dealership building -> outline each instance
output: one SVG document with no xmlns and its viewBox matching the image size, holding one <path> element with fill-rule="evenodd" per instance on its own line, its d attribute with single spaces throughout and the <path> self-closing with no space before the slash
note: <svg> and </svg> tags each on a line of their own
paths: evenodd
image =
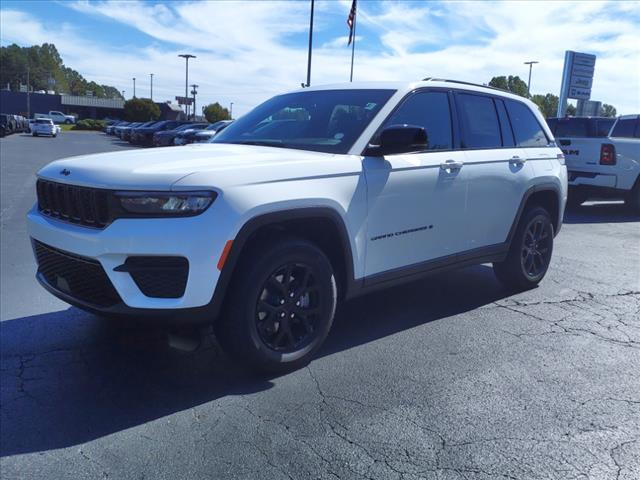
<svg viewBox="0 0 640 480">
<path fill-rule="evenodd" d="M 17 92 L 5 90 L 0 90 L 0 113 L 20 115 L 31 118 L 34 113 L 46 113 L 50 111 L 60 111 L 66 114 L 76 115 L 80 119 L 89 118 L 93 119 L 114 118 L 123 118 L 124 100 L 101 98 L 90 96 L 82 96 L 59 94 Z M 182 110 L 178 105 L 167 102 L 163 103 L 156 102 L 161 112 L 161 119 L 173 120 L 180 119 L 183 114 Z"/>
</svg>

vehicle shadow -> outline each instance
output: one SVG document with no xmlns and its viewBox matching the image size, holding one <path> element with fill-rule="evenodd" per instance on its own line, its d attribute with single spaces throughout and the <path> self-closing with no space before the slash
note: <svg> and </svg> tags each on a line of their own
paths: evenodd
<svg viewBox="0 0 640 480">
<path fill-rule="evenodd" d="M 0 455 L 4 456 L 69 447 L 129 428 L 224 397 L 259 392 L 273 387 L 273 378 L 250 376 L 232 364 L 220 351 L 212 337 L 206 338 L 203 347 L 191 354 L 168 348 L 162 330 L 116 329 L 113 324 L 73 308 L 62 311 L 0 322 L 2 361 L 0 383 L 1 402 Z M 318 357 L 332 355 L 417 326 L 440 320 L 489 304 L 508 295 L 498 284 L 489 266 L 478 266 L 431 277 L 426 280 L 372 294 L 347 302 L 339 311 L 332 331 Z"/>
<path fill-rule="evenodd" d="M 563 221 L 564 223 L 571 224 L 606 223 L 615 223 L 636 222 L 640 221 L 640 214 L 635 214 L 622 202 L 588 202 L 578 207 L 567 208 Z"/>
</svg>

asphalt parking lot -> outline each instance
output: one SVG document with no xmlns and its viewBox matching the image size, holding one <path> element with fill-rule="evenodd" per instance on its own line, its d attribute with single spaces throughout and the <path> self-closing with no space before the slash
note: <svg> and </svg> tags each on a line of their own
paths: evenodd
<svg viewBox="0 0 640 480">
<path fill-rule="evenodd" d="M 94 132 L 67 132 L 54 139 L 16 135 L 0 140 L 1 184 L 1 379 L 0 467 L 3 479 L 99 478 L 202 479 L 240 478 L 245 479 L 602 479 L 637 480 L 640 476 L 640 218 L 629 215 L 620 203 L 590 203 L 568 214 L 556 244 L 551 269 L 539 288 L 513 296 L 501 289 L 488 265 L 469 268 L 351 301 L 339 310 L 334 329 L 318 357 L 306 368 L 277 378 L 254 378 L 242 373 L 222 355 L 213 338 L 206 338 L 200 350 L 189 353 L 169 348 L 162 332 L 123 328 L 63 304 L 38 286 L 24 218 L 35 199 L 35 170 L 52 160 L 70 155 L 123 149 L 129 146 Z"/>
</svg>

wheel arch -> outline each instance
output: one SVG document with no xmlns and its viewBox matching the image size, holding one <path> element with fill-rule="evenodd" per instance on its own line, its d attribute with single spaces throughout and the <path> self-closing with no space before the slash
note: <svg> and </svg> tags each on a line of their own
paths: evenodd
<svg viewBox="0 0 640 480">
<path fill-rule="evenodd" d="M 509 232 L 506 242 L 510 245 L 517 227 L 524 212 L 529 208 L 533 206 L 541 206 L 548 210 L 551 216 L 554 229 L 554 234 L 558 232 L 562 224 L 561 211 L 562 204 L 560 187 L 553 183 L 546 183 L 532 186 L 524 194 Z"/>
<path fill-rule="evenodd" d="M 330 207 L 300 207 L 261 214 L 246 221 L 233 240 L 232 246 L 222 269 L 210 304 L 214 318 L 221 312 L 227 292 L 237 266 L 242 256 L 253 248 L 258 248 L 261 242 L 283 234 L 289 234 L 312 241 L 320 247 L 328 257 L 334 269 L 340 298 L 348 297 L 355 285 L 354 270 L 354 259 L 349 235 L 344 221 L 339 213 Z"/>
</svg>

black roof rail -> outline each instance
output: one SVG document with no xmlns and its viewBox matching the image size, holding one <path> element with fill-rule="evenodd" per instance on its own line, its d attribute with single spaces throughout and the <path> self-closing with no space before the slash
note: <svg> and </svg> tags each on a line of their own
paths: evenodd
<svg viewBox="0 0 640 480">
<path fill-rule="evenodd" d="M 461 84 L 465 85 L 481 87 L 496 90 L 503 92 L 513 93 L 509 91 L 501 88 L 495 87 L 488 85 L 479 84 L 475 83 L 456 80 L 439 78 L 430 77 L 426 77 L 421 81 L 435 81 Z"/>
</svg>

